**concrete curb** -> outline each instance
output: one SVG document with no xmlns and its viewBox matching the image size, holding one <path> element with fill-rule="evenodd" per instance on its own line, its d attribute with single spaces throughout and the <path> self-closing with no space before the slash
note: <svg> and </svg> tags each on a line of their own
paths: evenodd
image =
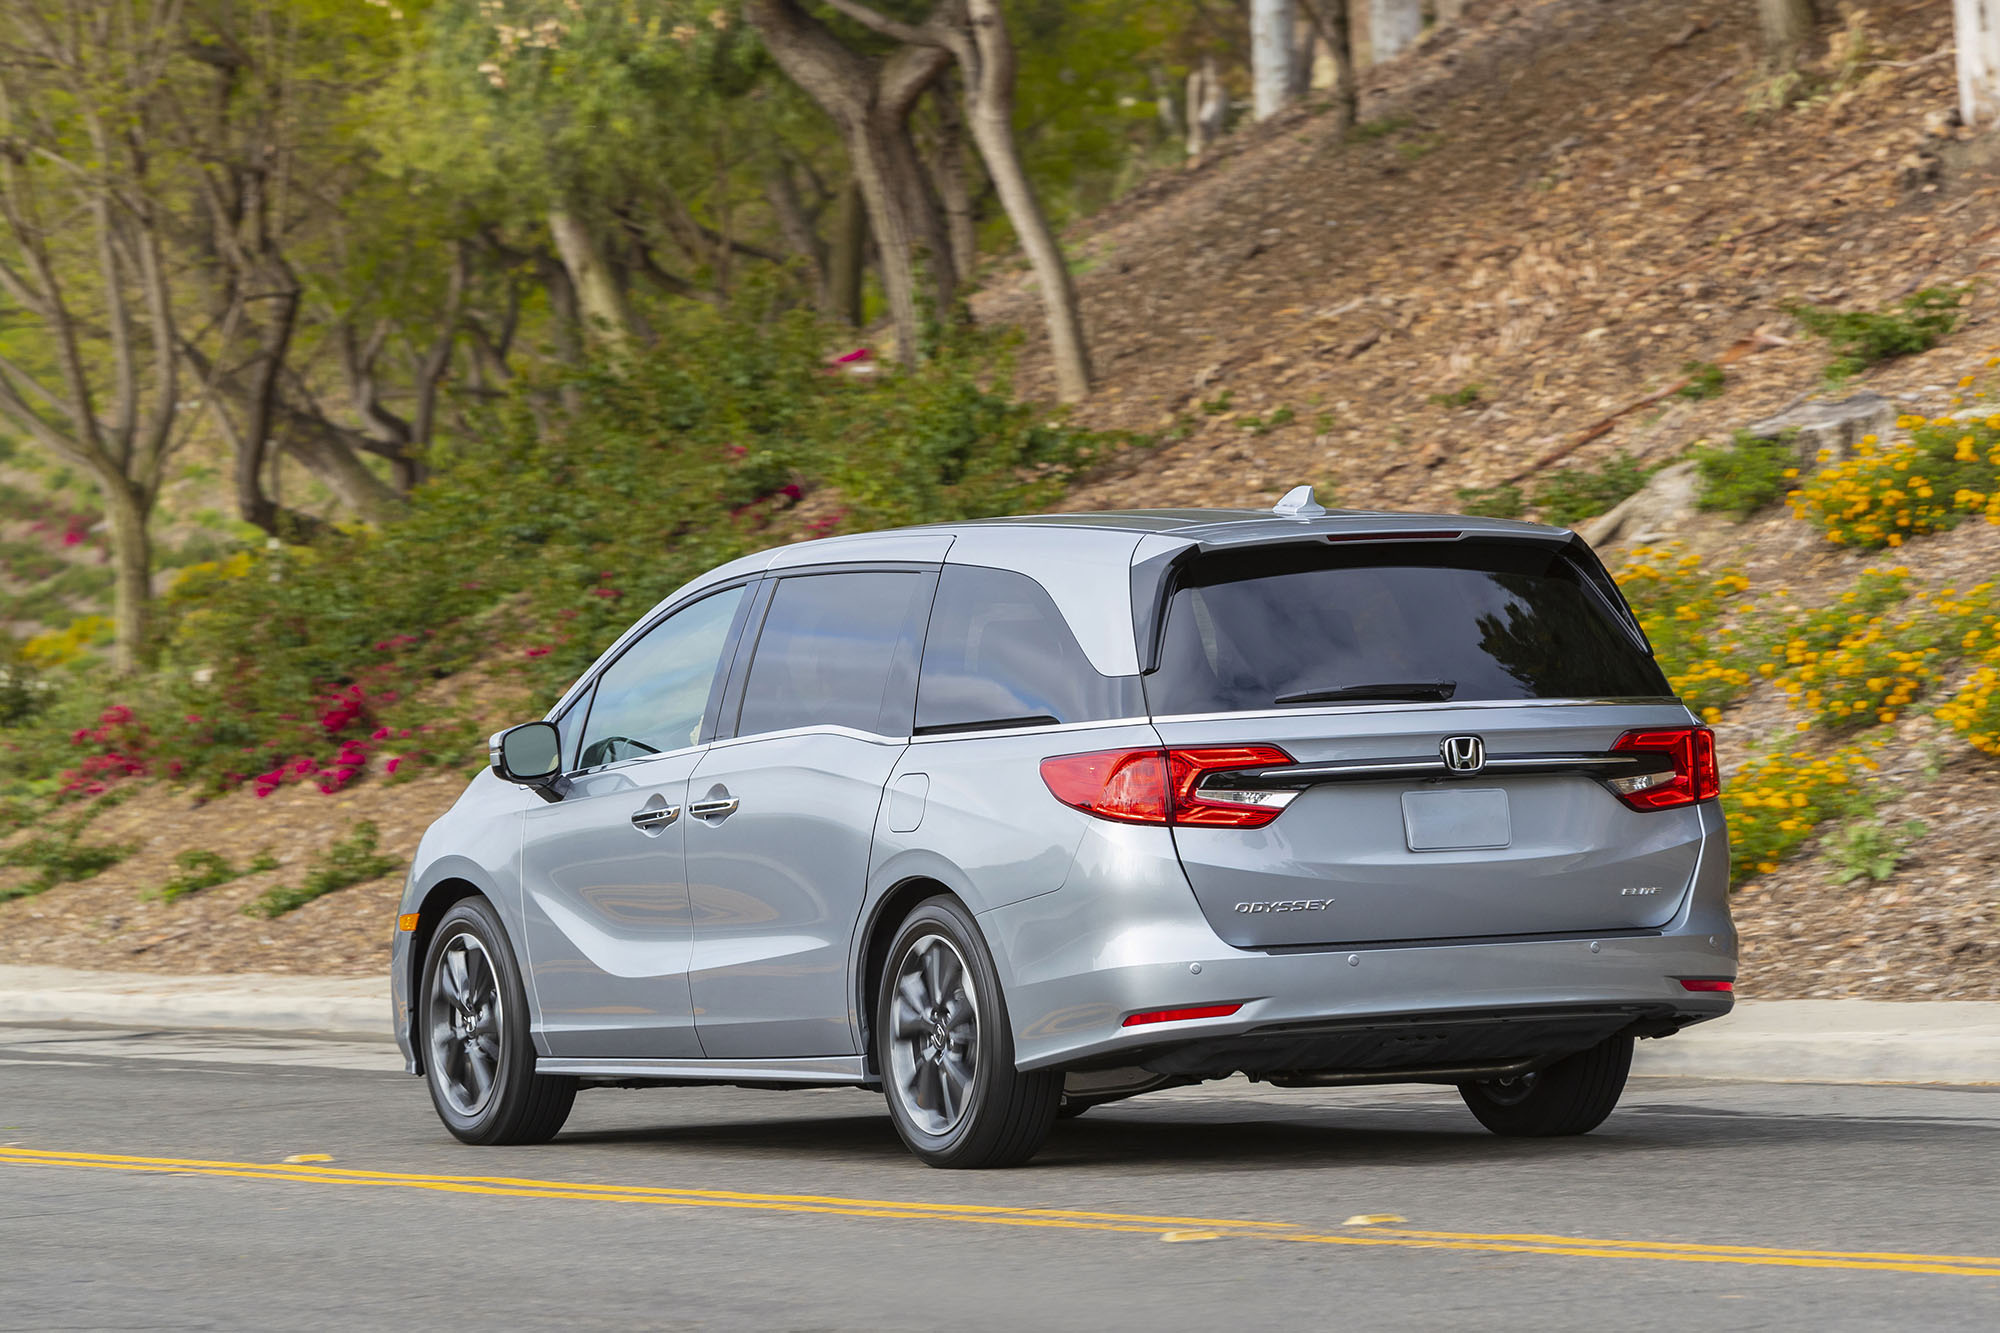
<svg viewBox="0 0 2000 1333">
<path fill-rule="evenodd" d="M 2000 1002 L 1744 1001 L 1729 1017 L 1703 1024 L 1665 1040 L 1639 1042 L 1633 1068 L 1634 1075 L 1790 1082 L 2000 1084 Z M 176 1029 L 223 1029 L 294 1032 L 386 1041 L 391 1039 L 387 979 L 333 979 L 257 974 L 190 976 L 103 972 L 32 966 L 0 966 L 0 1022 L 67 1022 Z"/>
<path fill-rule="evenodd" d="M 307 1033 L 392 1041 L 388 978 L 333 979 L 262 974 L 227 974 L 192 976 L 89 971 L 37 966 L 0 966 L 0 1022 L 52 1021 L 177 1029 L 226 1029 Z"/>
<path fill-rule="evenodd" d="M 2000 1002 L 1805 1000 L 1741 1002 L 1730 1016 L 1693 1027 L 1669 1039 L 1639 1042 L 1632 1071 L 1638 1075 L 1799 1082 L 2000 1084 Z"/>
</svg>

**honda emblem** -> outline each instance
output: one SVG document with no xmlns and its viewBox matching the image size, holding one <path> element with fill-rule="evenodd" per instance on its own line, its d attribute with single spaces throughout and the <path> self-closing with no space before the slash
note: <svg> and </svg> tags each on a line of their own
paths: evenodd
<svg viewBox="0 0 2000 1333">
<path fill-rule="evenodd" d="M 1483 739 L 1476 735 L 1446 737 L 1440 743 L 1440 755 L 1446 768 L 1454 773 L 1471 774 L 1479 772 L 1485 763 L 1485 750 Z"/>
</svg>

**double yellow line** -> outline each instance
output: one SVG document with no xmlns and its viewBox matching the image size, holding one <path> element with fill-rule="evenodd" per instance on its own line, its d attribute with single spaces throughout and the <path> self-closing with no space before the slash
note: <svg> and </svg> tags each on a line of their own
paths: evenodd
<svg viewBox="0 0 2000 1333">
<path fill-rule="evenodd" d="M 101 1154 L 0 1147 L 0 1164 L 274 1181 L 296 1184 L 416 1190 L 467 1195 L 634 1204 L 681 1208 L 720 1208 L 880 1220 L 923 1221 L 1152 1235 L 1164 1238 L 1229 1238 L 1321 1245 L 1442 1250 L 1733 1265 L 1873 1271 L 2000 1278 L 2000 1257 L 1869 1251 L 1839 1251 L 1586 1238 L 1534 1233 L 1489 1233 L 1369 1228 L 1365 1231 L 1318 1233 L 1287 1222 L 887 1200 L 804 1194 L 759 1193 L 494 1177 L 352 1170 L 315 1164 L 282 1164 Z"/>
</svg>

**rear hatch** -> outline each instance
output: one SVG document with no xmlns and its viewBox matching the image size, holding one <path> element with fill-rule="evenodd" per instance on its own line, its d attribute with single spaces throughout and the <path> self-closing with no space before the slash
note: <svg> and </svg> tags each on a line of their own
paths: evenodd
<svg viewBox="0 0 2000 1333">
<path fill-rule="evenodd" d="M 1713 743 L 1673 698 L 1634 621 L 1592 556 L 1559 540 L 1441 537 L 1426 540 L 1290 542 L 1193 555 L 1175 567 L 1145 689 L 1157 729 L 1169 750 L 1195 752 L 1178 775 L 1215 765 L 1184 788 L 1209 813 L 1175 817 L 1177 850 L 1208 920 L 1231 945 L 1259 948 L 1649 930 L 1674 918 L 1703 848 L 1698 799 L 1712 795 Z"/>
</svg>

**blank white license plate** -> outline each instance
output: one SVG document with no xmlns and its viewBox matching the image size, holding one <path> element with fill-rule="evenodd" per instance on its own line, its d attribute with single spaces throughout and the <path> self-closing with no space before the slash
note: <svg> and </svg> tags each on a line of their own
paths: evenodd
<svg viewBox="0 0 2000 1333">
<path fill-rule="evenodd" d="M 1506 848 L 1511 842 L 1511 823 L 1506 791 L 1499 789 L 1450 789 L 1406 792 L 1402 797 L 1407 846 L 1413 851 L 1450 851 Z"/>
</svg>

